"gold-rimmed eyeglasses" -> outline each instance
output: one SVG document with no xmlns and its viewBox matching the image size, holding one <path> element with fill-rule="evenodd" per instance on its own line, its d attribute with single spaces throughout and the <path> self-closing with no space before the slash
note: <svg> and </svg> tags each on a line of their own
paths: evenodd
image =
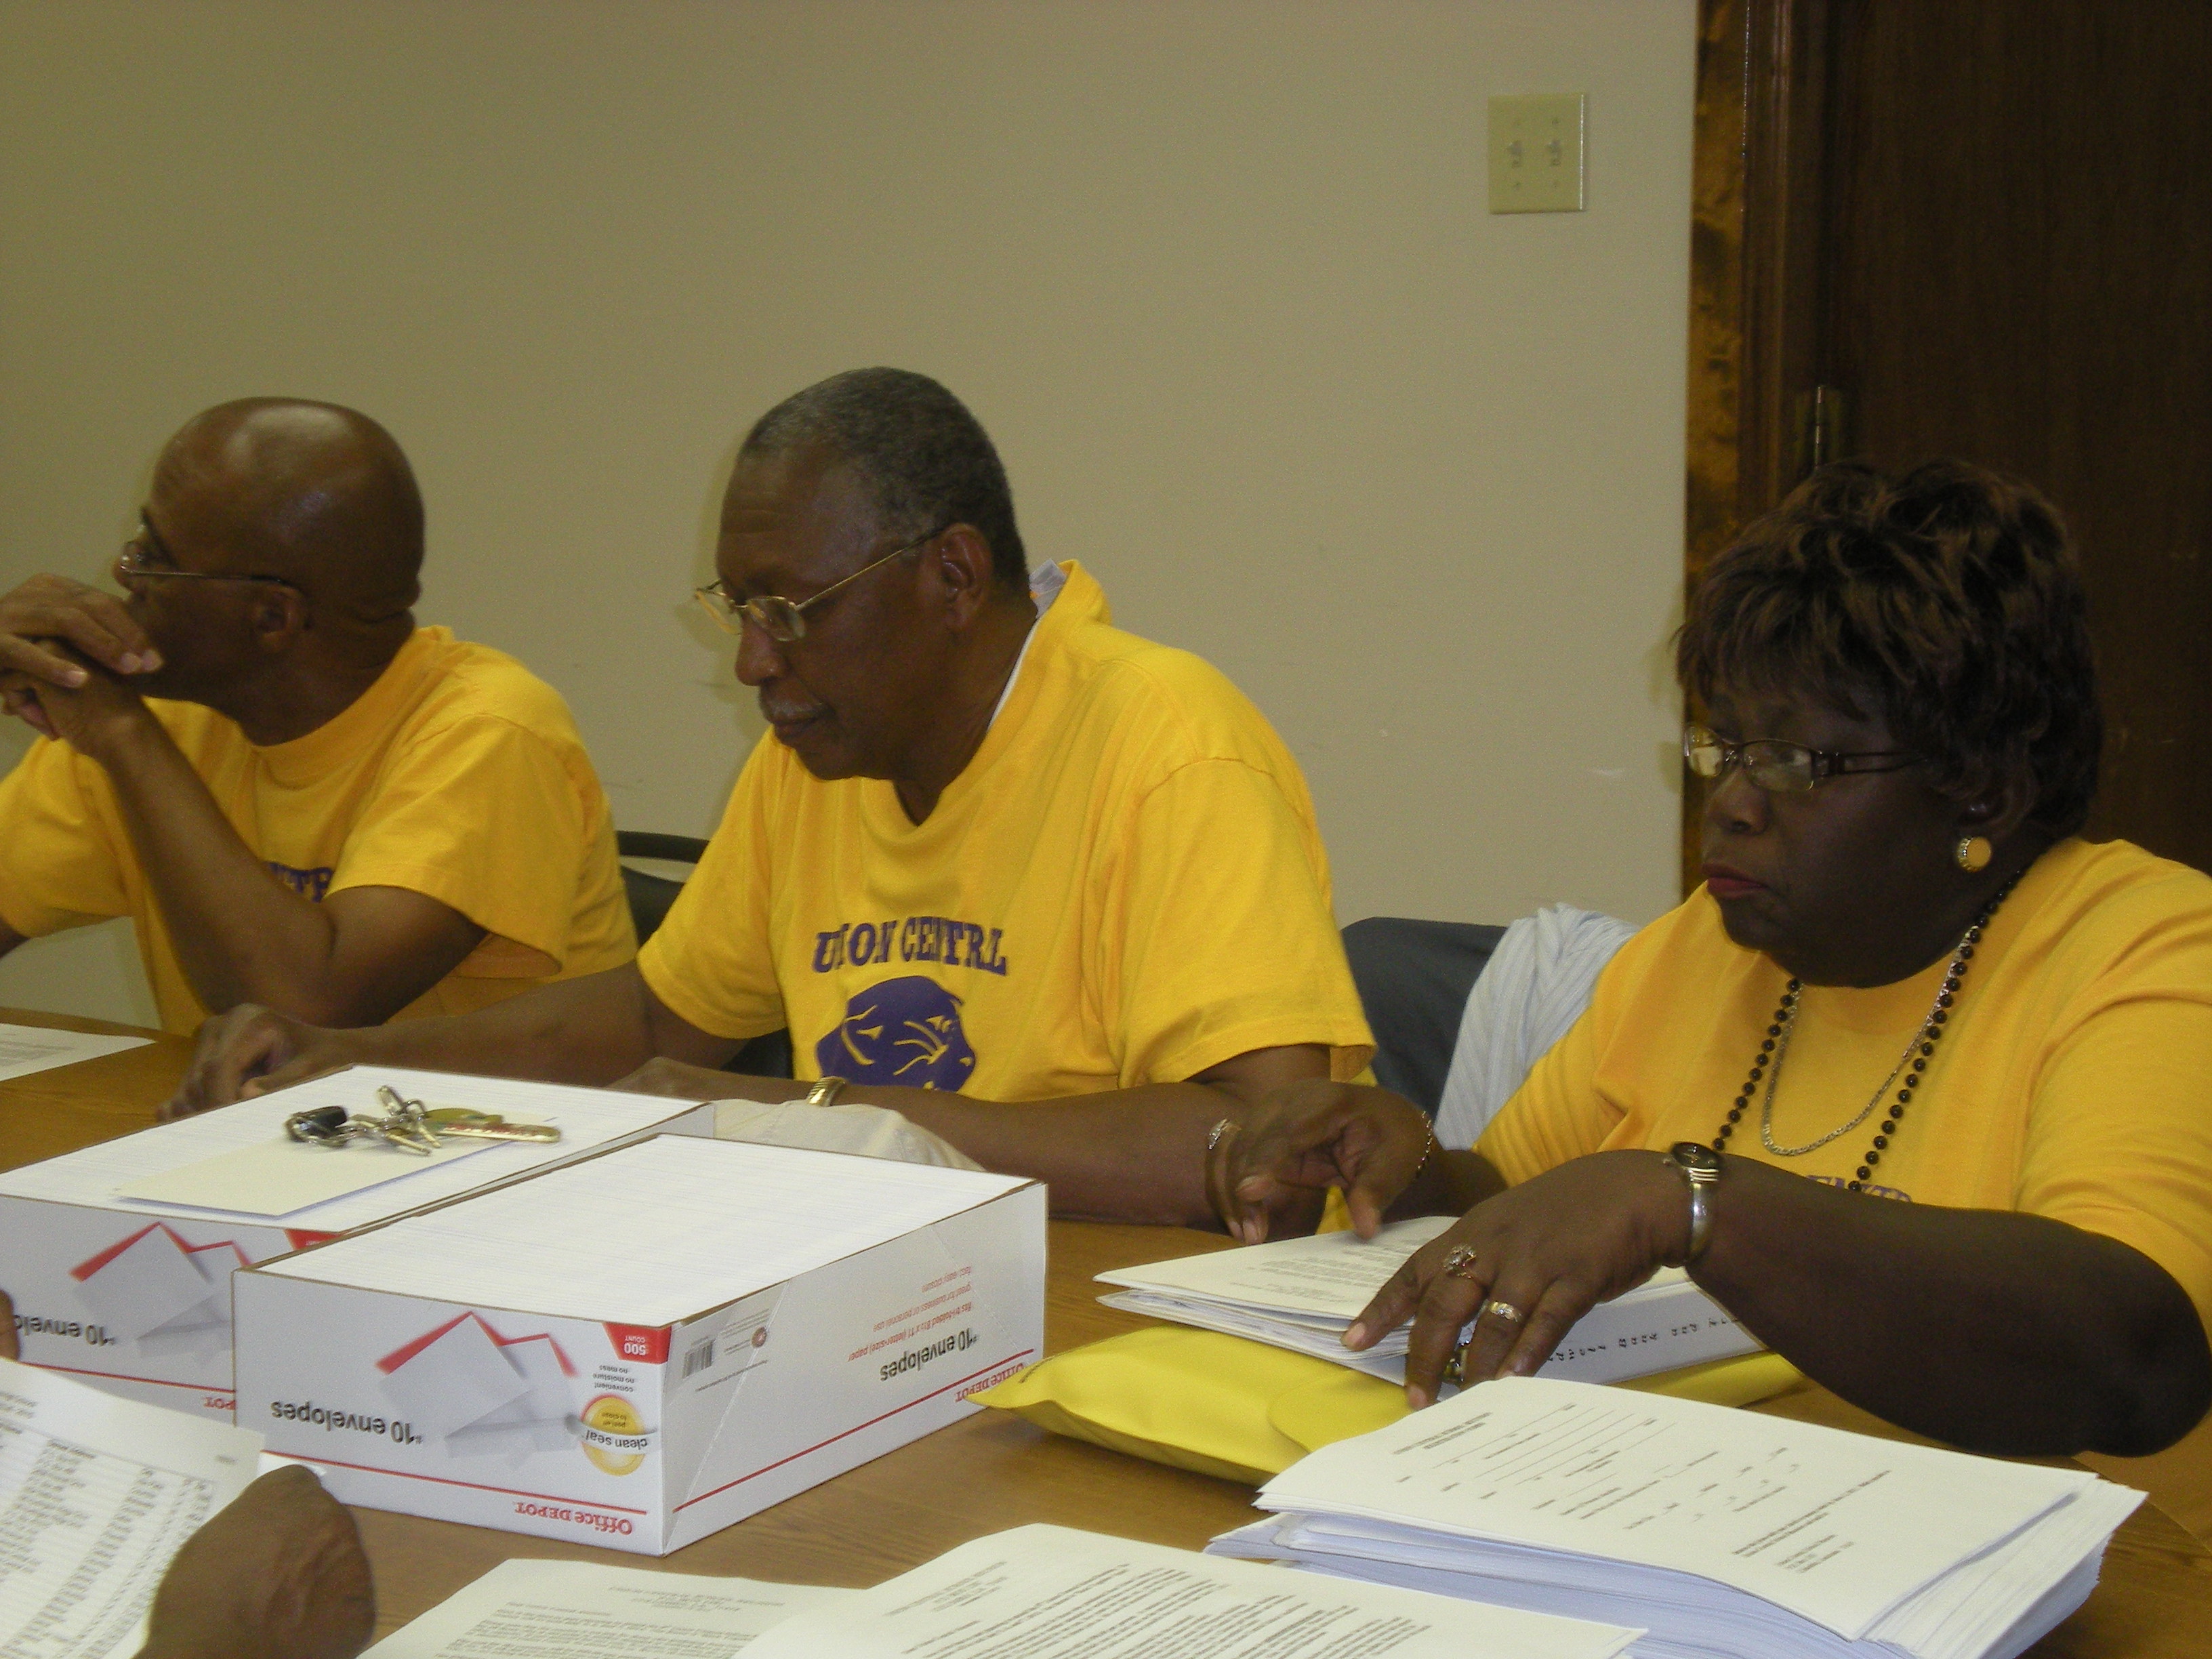
<svg viewBox="0 0 2212 1659">
<path fill-rule="evenodd" d="M 741 633 L 744 622 L 750 620 L 775 641 L 790 644 L 805 637 L 807 626 L 804 614 L 854 581 L 898 557 L 922 547 L 952 526 L 948 524 L 896 548 L 804 600 L 795 601 L 776 595 L 759 595 L 741 601 L 732 596 L 721 580 L 694 590 L 694 599 L 729 634 Z"/>
<path fill-rule="evenodd" d="M 1905 751 L 1825 751 L 1778 739 L 1754 739 L 1739 743 L 1724 738 L 1705 726 L 1692 725 L 1684 728 L 1683 753 L 1692 772 L 1705 780 L 1720 779 L 1731 767 L 1741 764 L 1748 781 L 1768 793 L 1806 793 L 1824 778 L 1850 773 L 1874 773 L 1899 770 L 1917 763 L 1917 757 Z M 1893 760 L 1894 765 L 1863 765 L 1856 763 Z"/>
</svg>

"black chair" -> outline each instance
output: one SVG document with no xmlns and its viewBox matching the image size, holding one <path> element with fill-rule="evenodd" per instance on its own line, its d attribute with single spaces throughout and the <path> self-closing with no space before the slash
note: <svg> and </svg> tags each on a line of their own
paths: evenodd
<svg viewBox="0 0 2212 1659">
<path fill-rule="evenodd" d="M 1344 927 L 1343 940 L 1358 993 L 1377 1045 L 1372 1065 L 1377 1083 L 1407 1097 L 1433 1118 L 1438 1108 L 1468 994 L 1505 931 L 1499 926 L 1374 916 Z"/>
<path fill-rule="evenodd" d="M 620 868 L 638 942 L 641 947 L 663 922 L 683 885 L 683 881 L 635 870 L 625 862 Z M 791 1078 L 793 1074 L 792 1048 L 787 1030 L 781 1030 L 750 1039 L 722 1070 L 756 1077 Z M 617 857 L 696 865 L 708 844 L 699 838 L 643 831 L 617 831 Z"/>
</svg>

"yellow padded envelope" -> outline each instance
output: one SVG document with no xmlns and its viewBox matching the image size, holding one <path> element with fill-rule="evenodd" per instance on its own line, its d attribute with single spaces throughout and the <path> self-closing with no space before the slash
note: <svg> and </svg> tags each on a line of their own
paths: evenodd
<svg viewBox="0 0 2212 1659">
<path fill-rule="evenodd" d="M 1013 1413 L 1048 1431 L 1170 1466 L 1256 1486 L 1322 1446 L 1383 1426 L 1407 1414 L 1402 1389 L 1363 1372 L 1239 1337 L 1171 1325 L 1137 1330 L 1056 1355 L 973 1397 L 978 1403 Z M 1746 1405 L 1784 1391 L 1802 1379 L 1793 1365 L 1768 1352 L 1691 1366 L 1616 1386 L 1732 1406 Z"/>
</svg>

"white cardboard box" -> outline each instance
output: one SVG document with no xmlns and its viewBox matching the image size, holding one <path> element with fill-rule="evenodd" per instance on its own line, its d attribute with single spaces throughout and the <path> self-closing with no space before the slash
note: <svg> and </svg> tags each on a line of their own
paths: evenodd
<svg viewBox="0 0 2212 1659">
<path fill-rule="evenodd" d="M 966 1399 L 1041 1355 L 1047 1193 L 1024 1179 L 768 1146 L 655 1138 L 234 1274 L 240 1423 L 265 1434 L 270 1451 L 313 1462 L 336 1496 L 356 1504 L 664 1554 L 977 1409 Z"/>
<path fill-rule="evenodd" d="M 130 1398 L 230 1420 L 233 1407 L 231 1272 L 447 1199 L 658 1132 L 712 1137 L 713 1107 L 655 1097 L 403 1070 L 352 1068 L 258 1098 L 0 1174 L 0 1287 L 13 1298 L 22 1358 Z M 555 1123 L 564 1133 L 559 1144 L 480 1143 L 484 1150 L 426 1168 L 407 1154 L 380 1147 L 295 1148 L 301 1159 L 343 1161 L 337 1167 L 390 1171 L 388 1179 L 346 1196 L 276 1215 L 136 1200 L 118 1191 L 221 1154 L 283 1143 L 283 1121 L 292 1113 L 328 1104 L 374 1113 L 378 1085 L 388 1083 L 410 1098 L 505 1114 L 511 1121 Z"/>
</svg>

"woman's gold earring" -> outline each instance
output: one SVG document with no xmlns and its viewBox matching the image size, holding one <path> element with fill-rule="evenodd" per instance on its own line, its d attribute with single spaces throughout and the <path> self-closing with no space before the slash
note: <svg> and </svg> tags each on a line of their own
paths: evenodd
<svg viewBox="0 0 2212 1659">
<path fill-rule="evenodd" d="M 1954 851 L 1955 860 L 1961 869 L 1970 874 L 1979 872 L 1988 866 L 1993 855 L 1992 843 L 1986 836 L 1963 836 L 1958 842 Z"/>
</svg>

